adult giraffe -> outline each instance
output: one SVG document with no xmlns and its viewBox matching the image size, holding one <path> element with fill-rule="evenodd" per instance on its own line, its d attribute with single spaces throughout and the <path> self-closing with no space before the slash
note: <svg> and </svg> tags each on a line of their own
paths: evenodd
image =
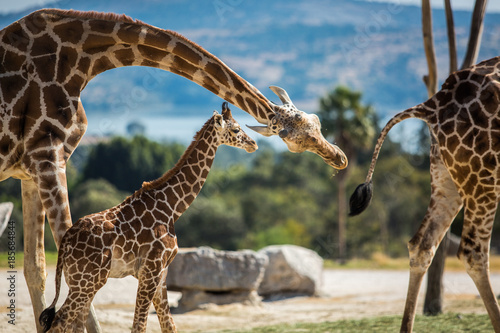
<svg viewBox="0 0 500 333">
<path fill-rule="evenodd" d="M 463 227 L 459 249 L 457 255 L 463 262 L 468 273 L 476 285 L 490 317 L 495 332 L 500 333 L 500 308 L 491 286 L 489 272 L 489 251 L 494 219 L 500 197 L 500 57 L 496 57 L 450 75 L 444 83 L 441 90 L 425 102 L 395 115 L 382 130 L 374 151 L 371 165 L 365 183 L 358 186 L 351 198 L 351 215 L 358 215 L 369 205 L 372 194 L 372 178 L 376 162 L 385 137 L 394 125 L 408 118 L 416 118 L 424 121 L 429 125 L 432 141 L 430 154 L 431 198 L 427 212 L 416 234 L 408 243 L 410 259 L 410 278 L 405 308 L 400 332 L 412 332 L 418 295 L 423 278 L 443 237 L 461 208 L 465 206 Z"/>
<path fill-rule="evenodd" d="M 327 142 L 322 135 L 318 118 L 298 110 L 282 88 L 270 87 L 285 105 L 274 105 L 255 88 L 235 73 L 220 60 L 199 46 L 174 32 L 157 28 L 124 16 L 111 14 L 43 9 L 30 14 L 0 31 L 0 181 L 12 177 L 22 180 L 22 186 L 25 256 L 24 270 L 36 319 L 44 308 L 45 265 L 43 242 L 43 222 L 46 214 L 57 245 L 71 224 L 65 169 L 66 163 L 86 130 L 87 121 L 79 95 L 89 81 L 97 75 L 109 69 L 126 66 L 147 66 L 160 68 L 188 78 L 250 114 L 265 127 L 251 127 L 261 134 L 268 136 L 279 134 L 292 152 L 310 151 L 319 155 L 332 167 L 339 169 L 347 167 L 347 159 L 339 148 Z"/>
</svg>

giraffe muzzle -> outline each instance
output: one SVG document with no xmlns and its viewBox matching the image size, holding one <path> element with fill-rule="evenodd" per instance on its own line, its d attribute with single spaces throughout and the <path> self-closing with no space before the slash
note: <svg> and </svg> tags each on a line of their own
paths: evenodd
<svg viewBox="0 0 500 333">
<path fill-rule="evenodd" d="M 251 140 L 245 149 L 246 152 L 248 153 L 252 153 L 256 151 L 257 149 L 258 151 L 258 146 L 256 142 L 252 140 Z"/>
<path fill-rule="evenodd" d="M 328 142 L 323 137 L 324 143 L 320 148 L 319 151 L 311 151 L 316 153 L 323 159 L 325 163 L 338 170 L 345 169 L 348 165 L 348 160 L 344 152 L 337 146 Z"/>
</svg>

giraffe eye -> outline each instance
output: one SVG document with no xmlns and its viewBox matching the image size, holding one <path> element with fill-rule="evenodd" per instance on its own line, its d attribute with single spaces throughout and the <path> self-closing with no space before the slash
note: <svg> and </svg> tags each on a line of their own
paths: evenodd
<svg viewBox="0 0 500 333">
<path fill-rule="evenodd" d="M 233 130 L 232 128 L 232 132 L 235 134 L 238 134 L 240 132 L 240 128 L 235 128 Z"/>
</svg>

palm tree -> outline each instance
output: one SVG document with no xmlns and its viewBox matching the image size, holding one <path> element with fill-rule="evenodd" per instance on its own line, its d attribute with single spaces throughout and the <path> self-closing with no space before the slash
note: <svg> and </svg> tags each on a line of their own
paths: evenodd
<svg viewBox="0 0 500 333">
<path fill-rule="evenodd" d="M 347 216 L 347 204 L 345 186 L 346 179 L 351 169 L 355 165 L 358 153 L 361 150 L 370 148 L 376 133 L 376 115 L 373 107 L 369 105 L 365 105 L 361 103 L 362 93 L 358 91 L 354 91 L 345 86 L 338 86 L 320 99 L 320 110 L 317 114 L 321 120 L 322 126 L 322 131 L 325 138 L 332 140 L 344 151 L 349 161 L 349 167 L 340 172 L 337 177 L 338 181 L 338 241 L 339 259 L 342 263 L 345 259 L 346 245 L 345 228 Z"/>
</svg>

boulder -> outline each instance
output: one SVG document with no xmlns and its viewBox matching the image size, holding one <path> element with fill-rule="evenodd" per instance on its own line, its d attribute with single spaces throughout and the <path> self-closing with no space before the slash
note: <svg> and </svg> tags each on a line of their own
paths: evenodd
<svg viewBox="0 0 500 333">
<path fill-rule="evenodd" d="M 168 269 L 167 280 L 168 289 L 182 292 L 182 296 L 179 302 L 179 308 L 185 311 L 199 308 L 206 304 L 225 304 L 238 302 L 242 303 L 255 304 L 260 302 L 260 298 L 257 293 L 257 289 L 264 275 L 265 268 L 268 261 L 266 256 L 250 250 L 234 251 L 220 251 L 205 247 L 190 249 L 181 249 L 178 253 Z"/>
<path fill-rule="evenodd" d="M 268 257 L 269 263 L 267 266 L 263 279 L 258 289 L 258 294 L 267 298 L 276 296 L 308 295 L 310 296 L 319 294 L 322 281 L 323 259 L 314 251 L 301 247 L 293 245 L 278 245 L 262 248 L 258 253 Z"/>
<path fill-rule="evenodd" d="M 2 235 L 8 224 L 14 205 L 12 202 L 2 202 L 4 203 L 0 203 L 0 236 Z"/>
</svg>

